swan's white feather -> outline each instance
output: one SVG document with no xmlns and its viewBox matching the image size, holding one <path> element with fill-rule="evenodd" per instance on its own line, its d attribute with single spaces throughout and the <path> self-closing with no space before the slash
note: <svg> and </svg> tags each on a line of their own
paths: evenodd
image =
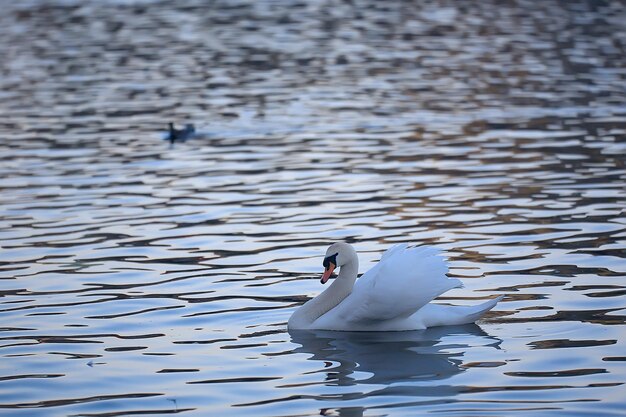
<svg viewBox="0 0 626 417">
<path fill-rule="evenodd" d="M 415 313 L 411 318 L 416 322 L 420 322 L 424 328 L 448 325 L 460 325 L 474 322 L 484 315 L 488 311 L 492 309 L 497 303 L 503 299 L 503 295 L 493 299 L 491 299 L 479 305 L 467 306 L 444 305 L 429 303 Z"/>
<path fill-rule="evenodd" d="M 445 310 L 438 307 L 430 307 L 428 303 L 438 296 L 453 288 L 462 286 L 461 281 L 446 277 L 448 269 L 445 259 L 441 255 L 440 250 L 434 247 L 425 246 L 410 248 L 404 243 L 392 247 L 385 252 L 379 262 L 356 281 L 353 291 L 338 305 L 324 314 L 312 323 L 311 329 L 344 330 L 404 330 L 424 328 L 434 325 L 439 325 L 468 323 L 473 321 L 457 320 L 463 314 L 461 310 Z M 447 324 L 446 316 L 458 318 Z"/>
</svg>

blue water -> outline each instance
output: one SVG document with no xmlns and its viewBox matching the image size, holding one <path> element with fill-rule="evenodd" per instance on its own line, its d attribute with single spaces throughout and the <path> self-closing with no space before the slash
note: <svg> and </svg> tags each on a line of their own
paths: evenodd
<svg viewBox="0 0 626 417">
<path fill-rule="evenodd" d="M 622 416 L 625 396 L 626 78 L 624 7 L 620 2 L 361 2 L 315 1 L 299 2 L 47 1 L 5 2 L 0 19 L 0 359 L 0 414 L 24 416 L 113 416 L 175 414 L 187 415 L 252 416 Z M 358 250 L 362 273 L 393 243 L 431 244 L 446 250 L 452 275 L 466 284 L 440 297 L 438 303 L 473 304 L 503 294 L 505 299 L 477 325 L 395 333 L 287 332 L 286 321 L 298 306 L 321 291 L 322 258 L 328 244 L 347 239 Z M 196 137 L 173 144 L 163 140 L 169 121 L 196 125 Z"/>
</svg>

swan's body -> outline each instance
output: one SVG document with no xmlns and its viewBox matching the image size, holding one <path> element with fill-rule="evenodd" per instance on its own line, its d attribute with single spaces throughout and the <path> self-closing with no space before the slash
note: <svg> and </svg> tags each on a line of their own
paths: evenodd
<svg viewBox="0 0 626 417">
<path fill-rule="evenodd" d="M 326 282 L 336 266 L 340 268 L 340 272 L 330 287 L 316 297 L 308 301 L 293 313 L 288 323 L 289 329 L 307 329 L 353 331 L 395 331 L 425 329 L 429 327 L 472 323 L 497 304 L 501 297 L 474 306 L 451 306 L 428 303 L 438 296 L 453 288 L 463 286 L 459 280 L 446 277 L 448 269 L 446 263 L 436 248 L 426 246 L 409 249 L 406 244 L 396 245 L 385 252 L 380 261 L 357 281 L 358 257 L 353 247 L 345 243 L 335 243 L 328 249 L 324 262 L 326 269 L 321 282 Z"/>
</svg>

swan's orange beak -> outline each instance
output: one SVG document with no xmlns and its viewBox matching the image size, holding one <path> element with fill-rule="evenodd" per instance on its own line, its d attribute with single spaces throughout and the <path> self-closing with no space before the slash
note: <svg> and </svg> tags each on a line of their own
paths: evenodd
<svg viewBox="0 0 626 417">
<path fill-rule="evenodd" d="M 328 267 L 324 272 L 321 278 L 320 282 L 323 284 L 325 284 L 328 280 L 333 272 L 336 266 L 334 263 L 330 262 Z"/>
</svg>

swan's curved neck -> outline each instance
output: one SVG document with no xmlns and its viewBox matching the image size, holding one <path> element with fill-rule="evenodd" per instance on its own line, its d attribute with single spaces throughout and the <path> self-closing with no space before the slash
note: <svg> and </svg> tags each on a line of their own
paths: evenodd
<svg viewBox="0 0 626 417">
<path fill-rule="evenodd" d="M 300 328 L 304 328 L 310 325 L 320 317 L 335 307 L 351 293 L 358 274 L 358 259 L 355 255 L 349 262 L 340 267 L 339 274 L 328 288 L 316 297 L 310 300 L 306 303 L 294 314 L 290 320 L 289 327 Z"/>
<path fill-rule="evenodd" d="M 341 291 L 346 289 L 348 290 L 344 297 L 344 298 L 351 292 L 356 279 L 357 279 L 358 269 L 358 258 L 355 258 L 348 263 L 343 265 L 340 269 L 339 273 L 337 277 L 331 285 L 324 293 L 329 292 L 334 288 L 336 293 L 338 289 Z"/>
<path fill-rule="evenodd" d="M 311 316 L 312 322 L 335 307 L 351 293 L 355 282 L 357 278 L 358 266 L 358 259 L 355 258 L 354 260 L 341 266 L 338 275 L 330 286 L 313 300 L 316 308 L 312 311 L 313 315 Z"/>
</svg>

